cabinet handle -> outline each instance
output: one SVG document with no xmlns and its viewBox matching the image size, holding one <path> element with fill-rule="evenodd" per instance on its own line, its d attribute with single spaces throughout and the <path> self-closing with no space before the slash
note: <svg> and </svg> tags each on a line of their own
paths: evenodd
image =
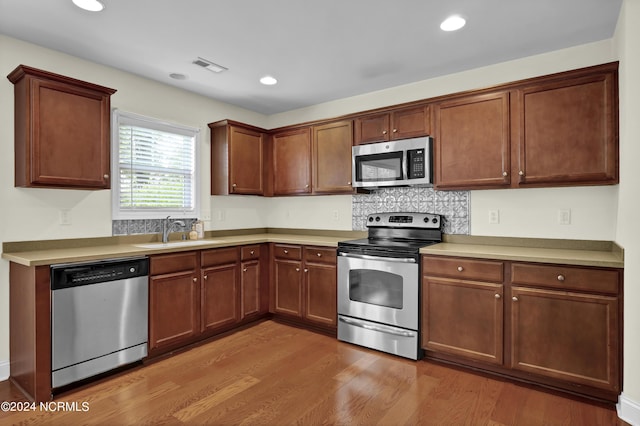
<svg viewBox="0 0 640 426">
<path fill-rule="evenodd" d="M 109 174 L 104 174 L 103 177 L 105 179 L 109 179 Z"/>
<path fill-rule="evenodd" d="M 515 296 L 513 296 L 512 299 L 514 302 L 517 302 L 518 300 L 519 299 Z"/>
<path fill-rule="evenodd" d="M 243 268 L 243 272 L 247 272 L 247 268 Z"/>
<path fill-rule="evenodd" d="M 505 171 L 503 171 L 502 175 L 503 177 L 507 177 L 508 175 L 509 174 Z"/>
<path fill-rule="evenodd" d="M 458 266 L 457 269 L 460 273 L 461 272 L 465 269 L 461 266 Z"/>
<path fill-rule="evenodd" d="M 557 276 L 557 280 L 559 281 L 563 281 L 565 280 L 565 276 L 561 274 Z"/>
<path fill-rule="evenodd" d="M 496 294 L 494 295 L 495 299 L 500 299 L 501 297 L 501 295 L 500 294 Z"/>
<path fill-rule="evenodd" d="M 288 254 L 288 250 L 285 249 L 284 252 L 284 254 Z"/>
</svg>

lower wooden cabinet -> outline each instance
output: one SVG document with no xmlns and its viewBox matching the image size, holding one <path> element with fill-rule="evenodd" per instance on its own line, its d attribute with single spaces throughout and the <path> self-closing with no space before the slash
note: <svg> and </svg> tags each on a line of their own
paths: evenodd
<svg viewBox="0 0 640 426">
<path fill-rule="evenodd" d="M 337 273 L 336 262 L 336 249 L 332 248 L 278 244 L 272 244 L 273 261 L 272 296 L 271 310 L 274 314 L 326 328 L 335 329 L 337 323 L 336 296 Z"/>
<path fill-rule="evenodd" d="M 245 322 L 253 321 L 268 313 L 268 249 L 266 245 L 255 244 L 250 246 L 234 247 L 150 256 L 149 356 L 154 356 L 232 329 Z"/>
<path fill-rule="evenodd" d="M 527 381 L 605 400 L 616 401 L 621 390 L 622 306 L 622 269 L 571 266 L 433 256 L 423 256 L 422 300 L 422 344 L 427 356 L 483 369 Z"/>
</svg>

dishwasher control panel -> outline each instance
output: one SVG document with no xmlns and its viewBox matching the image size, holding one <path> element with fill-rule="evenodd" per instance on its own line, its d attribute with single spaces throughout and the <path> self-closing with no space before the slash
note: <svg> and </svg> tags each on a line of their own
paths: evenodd
<svg viewBox="0 0 640 426">
<path fill-rule="evenodd" d="M 121 280 L 148 275 L 149 269 L 149 265 L 148 258 L 135 258 L 119 259 L 81 263 L 76 263 L 56 265 L 51 265 L 51 289 L 53 290 L 104 282 Z"/>
</svg>

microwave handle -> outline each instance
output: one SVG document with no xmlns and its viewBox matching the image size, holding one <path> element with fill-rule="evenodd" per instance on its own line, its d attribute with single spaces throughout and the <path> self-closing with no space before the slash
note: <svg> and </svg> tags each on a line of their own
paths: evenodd
<svg viewBox="0 0 640 426">
<path fill-rule="evenodd" d="M 409 179 L 409 160 L 408 149 L 407 151 L 406 149 L 402 151 L 403 155 L 403 163 L 402 161 L 403 171 L 402 169 L 403 180 L 406 181 Z"/>
</svg>

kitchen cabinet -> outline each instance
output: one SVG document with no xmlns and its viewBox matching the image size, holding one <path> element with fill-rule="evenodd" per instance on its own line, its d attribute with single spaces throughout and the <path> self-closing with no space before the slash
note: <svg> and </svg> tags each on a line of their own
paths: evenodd
<svg viewBox="0 0 640 426">
<path fill-rule="evenodd" d="M 268 281 L 268 268 L 265 263 L 267 259 L 266 245 L 251 245 L 241 247 L 240 284 L 240 292 L 241 296 L 240 307 L 240 321 L 258 317 L 268 313 L 268 286 L 266 285 Z"/>
<path fill-rule="evenodd" d="M 434 169 L 435 186 L 439 189 L 501 188 L 510 186 L 511 131 L 510 122 L 510 93 L 505 91 L 495 93 L 465 96 L 441 102 L 434 106 L 435 126 Z"/>
<path fill-rule="evenodd" d="M 405 107 L 383 112 L 364 115 L 355 118 L 354 123 L 355 128 L 354 135 L 354 144 L 358 145 L 363 144 L 426 136 L 430 134 L 430 109 L 429 105 L 415 105 L 417 106 Z"/>
<path fill-rule="evenodd" d="M 231 194 L 254 195 L 265 195 L 268 174 L 266 165 L 268 149 L 267 144 L 268 137 L 265 130 L 230 120 L 224 120 L 208 124 L 211 130 L 211 195 L 226 195 Z"/>
<path fill-rule="evenodd" d="M 616 401 L 621 389 L 622 309 L 622 269 L 588 267 L 435 256 L 423 256 L 422 346 L 429 357 L 478 368 L 529 382 L 545 385 L 604 400 Z"/>
<path fill-rule="evenodd" d="M 200 267 L 198 251 L 192 251 L 150 256 L 149 298 L 149 356 L 191 343 L 200 332 L 200 287 L 199 283 Z"/>
<path fill-rule="evenodd" d="M 512 283 L 511 292 L 511 354 L 510 367 L 520 371 L 569 382 L 578 386 L 588 386 L 616 393 L 620 393 L 622 326 L 620 292 L 620 270 L 573 267 L 559 265 L 540 265 L 514 262 L 511 266 Z"/>
<path fill-rule="evenodd" d="M 450 95 L 434 105 L 435 127 L 434 167 L 435 171 L 435 188 L 440 189 L 469 189 L 541 187 L 615 184 L 619 181 L 618 164 L 618 115 L 617 62 L 518 82 L 489 90 L 484 90 L 460 96 Z"/>
<path fill-rule="evenodd" d="M 351 160 L 353 140 L 353 126 L 351 120 L 343 120 L 312 127 L 312 170 L 313 174 L 312 185 L 313 194 L 325 193 L 352 193 L 353 189 L 351 184 L 352 172 L 352 164 Z"/>
<path fill-rule="evenodd" d="M 456 355 L 469 359 L 501 365 L 503 361 L 503 297 L 504 293 L 503 278 L 503 263 L 499 261 L 430 257 L 424 257 L 422 270 L 427 272 L 422 281 L 422 347 L 427 350 Z"/>
<path fill-rule="evenodd" d="M 116 90 L 26 66 L 20 65 L 6 77 L 14 84 L 15 112 L 15 187 L 44 187 L 74 189 L 110 189 L 110 97 Z"/>
<path fill-rule="evenodd" d="M 240 320 L 239 287 L 238 267 L 240 259 L 237 246 L 229 248 L 205 250 L 201 251 L 201 307 L 200 311 L 201 323 L 201 332 L 215 331 L 235 324 Z"/>
<path fill-rule="evenodd" d="M 272 134 L 273 163 L 273 195 L 311 194 L 311 130 L 308 126 L 303 128 L 287 130 Z"/>
<path fill-rule="evenodd" d="M 537 186 L 588 185 L 618 184 L 618 100 L 617 63 L 564 74 L 562 78 L 541 79 L 519 90 L 516 110 L 519 120 L 518 155 L 514 155 L 518 160 L 518 187 Z"/>
<path fill-rule="evenodd" d="M 337 318 L 336 308 L 336 249 L 323 247 L 290 245 L 284 244 L 273 244 L 273 253 L 272 310 L 274 314 L 285 318 L 326 329 L 335 330 Z"/>
</svg>

